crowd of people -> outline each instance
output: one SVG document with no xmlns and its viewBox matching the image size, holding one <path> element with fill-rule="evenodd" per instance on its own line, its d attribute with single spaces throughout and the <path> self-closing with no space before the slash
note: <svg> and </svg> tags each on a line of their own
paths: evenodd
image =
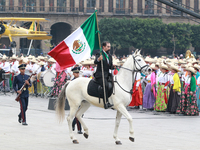
<svg viewBox="0 0 200 150">
<path fill-rule="evenodd" d="M 149 75 L 145 76 L 139 73 L 136 78 L 133 90 L 132 101 L 129 106 L 137 108 L 138 106 L 142 105 L 143 109 L 147 109 L 152 110 L 159 112 L 168 112 L 174 114 L 195 116 L 199 116 L 200 106 L 200 99 L 199 95 L 200 89 L 200 72 L 199 74 L 200 67 L 199 65 L 200 61 L 196 60 L 190 52 L 190 55 L 183 59 L 177 58 L 169 59 L 164 56 L 159 58 L 155 57 L 156 58 L 146 57 L 145 62 L 149 65 L 152 70 Z"/>
<path fill-rule="evenodd" d="M 199 74 L 200 66 L 199 67 L 200 61 L 196 60 L 191 54 L 185 58 L 176 58 L 170 59 L 163 56 L 159 58 L 156 57 L 152 58 L 148 56 L 145 58 L 145 62 L 149 65 L 152 70 L 149 75 L 145 75 L 141 73 L 136 73 L 135 80 L 133 87 L 133 91 L 131 103 L 129 105 L 130 108 L 138 108 L 142 106 L 143 109 L 153 110 L 159 112 L 163 112 L 176 113 L 182 115 L 199 115 L 200 107 L 200 99 L 199 95 L 200 89 L 200 72 Z M 96 70 L 96 65 L 94 62 L 95 58 L 94 56 L 72 67 L 63 70 L 59 65 L 53 58 L 40 56 L 36 57 L 30 55 L 27 57 L 22 56 L 18 57 L 14 55 L 9 58 L 4 55 L 0 60 L 0 77 L 4 74 L 8 74 L 8 76 L 5 80 L 1 80 L 1 90 L 6 92 L 13 91 L 13 83 L 15 76 L 19 74 L 19 70 L 18 66 L 22 64 L 26 64 L 25 73 L 29 75 L 34 74 L 31 79 L 32 86 L 28 88 L 29 93 L 35 96 L 39 96 L 44 94 L 48 89 L 49 93 L 49 96 L 54 97 L 58 96 L 64 84 L 69 80 L 74 79 L 74 74 L 73 69 L 78 68 L 79 72 L 79 76 L 91 78 L 94 78 L 94 74 Z M 117 75 L 120 68 L 126 60 L 126 57 L 120 60 L 113 56 L 113 68 L 112 72 L 113 76 Z M 54 80 L 48 82 L 53 82 L 52 86 L 45 85 L 42 78 L 45 73 L 50 71 L 54 76 Z"/>
</svg>

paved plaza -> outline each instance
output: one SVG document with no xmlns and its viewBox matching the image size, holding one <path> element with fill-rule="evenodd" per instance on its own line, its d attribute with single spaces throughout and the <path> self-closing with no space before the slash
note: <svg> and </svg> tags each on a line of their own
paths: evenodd
<svg viewBox="0 0 200 150">
<path fill-rule="evenodd" d="M 69 137 L 68 126 L 66 119 L 62 124 L 58 123 L 54 110 L 48 110 L 49 99 L 41 98 L 29 97 L 29 107 L 27 113 L 27 120 L 28 126 L 23 126 L 18 123 L 19 103 L 15 101 L 15 95 L 10 94 L 8 95 L 0 95 L 0 150 L 74 150 L 99 150 L 103 149 L 110 150 L 200 150 L 200 116 L 179 116 L 163 113 L 156 115 L 152 112 L 147 112 L 136 110 L 131 110 L 129 111 L 133 119 L 133 125 L 135 132 L 135 141 L 133 144 L 129 139 L 129 130 L 128 121 L 123 117 L 121 121 L 118 134 L 120 139 L 121 139 L 122 145 L 116 145 L 113 136 L 116 112 L 115 110 L 106 110 L 92 106 L 89 109 L 84 115 L 84 120 L 89 129 L 89 138 L 86 139 L 75 131 L 74 132 L 79 142 L 77 145 L 73 144 Z M 70 112 L 66 111 L 66 115 Z"/>
</svg>

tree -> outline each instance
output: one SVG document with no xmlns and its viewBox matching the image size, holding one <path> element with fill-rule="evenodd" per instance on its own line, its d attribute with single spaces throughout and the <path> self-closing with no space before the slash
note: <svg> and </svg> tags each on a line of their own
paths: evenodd
<svg viewBox="0 0 200 150">
<path fill-rule="evenodd" d="M 200 45 L 198 42 L 200 39 L 200 34 L 195 40 L 196 35 L 200 30 L 200 26 L 192 26 L 192 29 L 190 24 L 180 23 L 175 23 L 165 24 L 159 19 L 144 19 L 138 18 L 132 19 L 122 18 L 124 19 L 110 18 L 104 18 L 99 21 L 99 26 L 101 34 L 101 41 L 109 40 L 112 46 L 113 45 L 112 49 L 115 51 L 118 50 L 122 50 L 129 49 L 129 47 L 133 47 L 138 49 L 142 49 L 144 54 L 147 53 L 151 54 L 156 55 L 157 50 L 163 47 L 168 50 L 168 54 L 172 54 L 174 47 L 174 41 L 172 41 L 173 35 L 175 40 L 176 38 L 175 45 L 176 51 L 175 53 L 179 52 L 183 53 L 183 52 L 190 47 L 192 41 L 193 46 L 200 49 Z"/>
<path fill-rule="evenodd" d="M 199 35 L 200 31 L 200 25 L 192 25 L 191 28 L 192 32 L 191 33 L 191 43 L 193 47 L 194 47 L 196 51 L 200 51 L 200 41 L 199 43 L 200 39 L 200 33 Z"/>
<path fill-rule="evenodd" d="M 176 47 L 175 48 L 176 49 L 175 53 L 177 52 L 182 53 L 187 49 L 190 47 L 191 38 L 190 37 L 191 30 L 191 26 L 192 25 L 183 23 L 184 24 L 178 23 L 171 23 L 167 25 L 165 25 L 165 31 L 163 35 L 164 35 L 162 45 L 163 47 L 168 49 L 168 54 L 172 54 L 173 48 L 174 50 L 174 41 L 171 39 L 173 39 L 173 35 L 176 40 L 175 43 Z"/>
</svg>

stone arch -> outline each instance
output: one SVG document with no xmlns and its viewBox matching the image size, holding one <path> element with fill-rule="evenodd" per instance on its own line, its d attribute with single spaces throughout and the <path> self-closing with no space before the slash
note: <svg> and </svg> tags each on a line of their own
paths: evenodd
<svg viewBox="0 0 200 150">
<path fill-rule="evenodd" d="M 53 45 L 57 45 L 58 44 L 63 40 L 69 35 L 71 34 L 71 31 L 72 27 L 69 23 L 61 22 L 57 22 L 53 24 L 50 29 L 50 33 L 52 36 L 51 44 Z"/>
</svg>

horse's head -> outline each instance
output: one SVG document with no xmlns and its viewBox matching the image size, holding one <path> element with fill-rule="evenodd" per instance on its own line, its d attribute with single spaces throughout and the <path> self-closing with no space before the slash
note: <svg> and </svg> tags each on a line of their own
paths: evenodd
<svg viewBox="0 0 200 150">
<path fill-rule="evenodd" d="M 146 64 L 144 59 L 140 53 L 140 50 L 137 49 L 134 54 L 132 54 L 134 66 L 135 66 L 135 70 L 140 72 L 146 75 L 149 75 L 147 74 L 151 71 L 151 67 L 150 69 L 149 65 Z"/>
</svg>

